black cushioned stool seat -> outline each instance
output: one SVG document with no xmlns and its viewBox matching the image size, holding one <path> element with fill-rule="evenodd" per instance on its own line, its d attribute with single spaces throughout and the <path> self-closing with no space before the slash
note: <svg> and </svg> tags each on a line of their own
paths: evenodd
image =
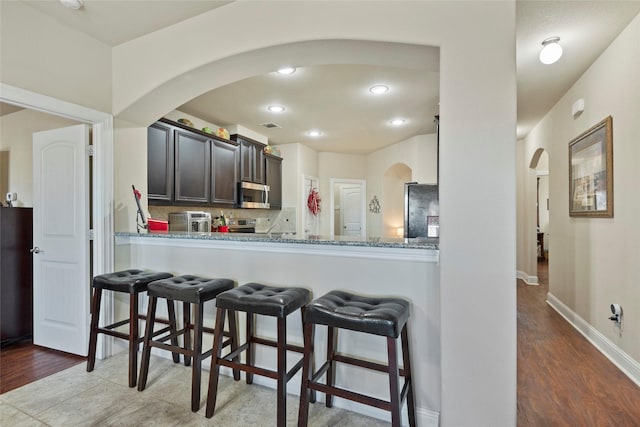
<svg viewBox="0 0 640 427">
<path fill-rule="evenodd" d="M 144 340 L 143 352 L 138 391 L 145 390 L 148 374 L 151 348 L 154 347 L 183 354 L 185 359 L 185 366 L 190 364 L 193 357 L 191 407 L 193 412 L 197 412 L 200 407 L 200 394 L 202 361 L 212 354 L 212 349 L 203 352 L 202 345 L 202 337 L 204 332 L 213 333 L 215 329 L 204 327 L 203 323 L 204 303 L 214 299 L 221 293 L 235 288 L 235 281 L 228 279 L 212 279 L 199 277 L 191 275 L 185 275 L 152 282 L 148 287 L 149 304 L 147 317 L 148 318 Z M 172 307 L 175 301 L 183 302 L 183 328 L 179 330 L 173 329 L 169 334 L 155 338 L 153 333 L 157 298 L 164 298 Z M 224 318 L 220 325 L 221 334 L 230 338 L 222 346 L 230 345 L 233 351 L 237 346 L 238 338 L 235 317 L 229 317 L 229 332 L 223 332 Z M 191 322 L 191 304 L 195 307 L 195 319 Z M 184 346 L 179 346 L 177 340 L 180 335 L 184 337 Z M 234 371 L 234 376 L 237 381 L 240 377 L 239 371 Z M 191 345 L 191 330 L 193 330 L 193 345 Z M 173 341 L 171 345 L 164 343 L 169 340 Z"/>
<path fill-rule="evenodd" d="M 400 426 L 400 418 L 402 402 L 407 399 L 410 426 L 415 426 L 415 407 L 411 374 L 407 321 L 409 317 L 409 302 L 399 298 L 373 297 L 357 295 L 343 291 L 334 290 L 306 305 L 303 311 L 304 339 L 304 354 L 303 377 L 300 398 L 298 426 L 307 426 L 309 397 L 314 390 L 326 393 L 326 406 L 331 408 L 333 395 L 386 410 L 392 412 L 392 426 Z M 335 369 L 336 361 L 388 373 L 389 377 L 390 400 L 386 401 L 357 393 L 335 386 Z M 345 329 L 387 337 L 388 365 L 374 363 L 337 353 L 337 329 Z M 317 372 L 313 372 L 313 352 L 314 330 L 316 324 L 328 326 L 327 360 Z M 404 369 L 399 369 L 396 341 L 401 336 Z M 401 391 L 399 387 L 399 376 L 403 376 L 405 380 Z M 325 385 L 318 381 L 326 373 Z"/>
<path fill-rule="evenodd" d="M 286 426 L 286 384 L 302 366 L 302 357 L 288 372 L 286 368 L 286 350 L 303 353 L 303 347 L 287 344 L 286 333 L 286 320 L 288 315 L 301 308 L 311 300 L 311 292 L 307 289 L 295 287 L 281 287 L 271 286 L 255 283 L 248 283 L 230 291 L 220 294 L 216 300 L 217 311 L 216 328 L 214 335 L 214 345 L 206 411 L 206 417 L 211 418 L 215 411 L 219 373 L 220 366 L 225 366 L 245 371 L 247 385 L 252 383 L 254 374 L 263 376 L 277 380 L 277 426 L 282 427 Z M 221 334 L 219 326 L 224 320 L 226 314 L 233 315 L 238 311 L 245 312 L 247 317 L 246 328 L 246 342 L 233 351 L 222 357 Z M 277 348 L 277 370 L 268 370 L 254 366 L 255 344 L 265 345 Z M 255 314 L 277 317 L 277 341 L 255 336 Z M 244 351 L 246 363 L 240 363 L 239 356 Z"/>
<path fill-rule="evenodd" d="M 98 334 L 105 334 L 129 341 L 129 387 L 135 387 L 137 378 L 137 354 L 142 337 L 139 332 L 139 321 L 147 318 L 138 312 L 138 297 L 140 293 L 147 291 L 148 284 L 153 281 L 172 277 L 171 273 L 147 271 L 135 269 L 131 269 L 95 276 L 92 283 L 93 291 L 91 310 L 91 325 L 87 367 L 88 373 L 94 370 Z M 99 325 L 101 299 L 103 290 L 130 294 L 130 309 L 129 318 L 101 327 Z M 170 325 L 175 319 L 174 311 L 169 310 L 169 320 L 159 318 L 158 321 Z M 114 329 L 129 323 L 129 331 L 127 335 Z M 177 352 L 174 356 L 174 361 L 179 361 Z"/>
</svg>

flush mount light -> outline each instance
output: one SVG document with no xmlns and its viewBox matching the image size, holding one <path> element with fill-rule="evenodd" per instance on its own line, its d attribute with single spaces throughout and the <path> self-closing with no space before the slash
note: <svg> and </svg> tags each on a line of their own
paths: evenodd
<svg viewBox="0 0 640 427">
<path fill-rule="evenodd" d="M 307 135 L 311 137 L 318 137 L 322 135 L 322 134 L 323 133 L 318 130 L 311 130 L 307 132 Z"/>
<path fill-rule="evenodd" d="M 283 106 L 277 105 L 271 105 L 268 107 L 268 111 L 275 113 L 280 113 L 286 110 L 285 109 Z"/>
<path fill-rule="evenodd" d="M 379 94 L 383 94 L 389 91 L 389 87 L 385 85 L 374 85 L 368 90 L 372 93 L 377 95 Z"/>
<path fill-rule="evenodd" d="M 60 3 L 65 7 L 70 9 L 77 10 L 81 9 L 84 5 L 83 0 L 60 0 Z"/>
<path fill-rule="evenodd" d="M 284 67 L 277 70 L 278 73 L 284 75 L 288 75 L 293 74 L 296 70 L 296 68 L 290 67 Z"/>
<path fill-rule="evenodd" d="M 542 43 L 543 47 L 539 55 L 539 58 L 542 63 L 547 65 L 552 64 L 559 60 L 562 55 L 563 51 L 562 47 L 558 44 L 560 38 L 556 36 L 545 39 Z"/>
<path fill-rule="evenodd" d="M 395 126 L 399 126 L 404 124 L 407 121 L 404 119 L 398 118 L 390 121 L 390 124 Z"/>
</svg>

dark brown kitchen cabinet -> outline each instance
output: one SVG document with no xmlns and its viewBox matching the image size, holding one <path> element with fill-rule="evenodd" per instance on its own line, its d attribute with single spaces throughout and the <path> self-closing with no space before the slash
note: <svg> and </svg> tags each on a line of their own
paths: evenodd
<svg viewBox="0 0 640 427">
<path fill-rule="evenodd" d="M 216 205 L 226 205 L 233 207 L 237 202 L 238 163 L 239 149 L 237 145 L 216 140 L 211 140 L 211 163 L 212 167 L 211 178 L 211 202 Z"/>
<path fill-rule="evenodd" d="M 166 123 L 156 122 L 148 128 L 147 150 L 148 196 L 149 202 L 158 204 L 169 203 L 173 201 L 174 178 L 174 132 L 176 128 Z"/>
<path fill-rule="evenodd" d="M 223 139 L 168 119 L 162 118 L 148 128 L 148 181 L 149 205 L 165 205 L 216 206 L 233 207 L 237 202 L 237 188 L 239 164 L 239 147 L 237 142 Z"/>
<path fill-rule="evenodd" d="M 270 208 L 273 209 L 281 209 L 282 205 L 282 158 L 268 154 L 265 154 L 265 169 L 266 183 L 270 188 L 269 196 Z"/>
<path fill-rule="evenodd" d="M 210 195 L 211 158 L 210 151 L 211 147 L 209 138 L 208 137 L 180 129 L 174 132 L 174 162 L 175 166 L 174 191 L 174 200 L 176 203 L 199 204 L 208 204 Z"/>
<path fill-rule="evenodd" d="M 32 282 L 33 262 L 33 257 L 29 250 L 32 248 L 33 208 L 6 208 L 0 207 L 0 312 L 1 318 L 0 325 L 2 346 L 10 344 L 33 334 L 33 286 Z"/>
<path fill-rule="evenodd" d="M 245 181 L 265 184 L 265 164 L 264 149 L 265 145 L 259 142 L 243 136 L 234 134 L 231 139 L 238 142 L 240 147 L 240 180 Z"/>
</svg>

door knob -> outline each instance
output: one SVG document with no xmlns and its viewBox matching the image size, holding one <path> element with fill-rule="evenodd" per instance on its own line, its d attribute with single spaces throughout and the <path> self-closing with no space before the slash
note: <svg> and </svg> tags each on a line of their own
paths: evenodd
<svg viewBox="0 0 640 427">
<path fill-rule="evenodd" d="M 30 249 L 30 252 L 33 253 L 37 254 L 43 252 L 45 252 L 38 247 L 36 245 L 34 248 Z"/>
</svg>

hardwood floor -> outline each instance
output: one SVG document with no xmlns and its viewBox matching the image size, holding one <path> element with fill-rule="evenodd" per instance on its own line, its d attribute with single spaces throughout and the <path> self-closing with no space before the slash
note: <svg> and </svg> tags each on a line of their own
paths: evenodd
<svg viewBox="0 0 640 427">
<path fill-rule="evenodd" d="M 33 345 L 32 340 L 28 340 L 5 347 L 0 350 L 0 394 L 7 392 L 78 364 L 84 362 L 87 358 L 70 354 Z"/>
<path fill-rule="evenodd" d="M 548 289 L 548 266 L 545 261 L 539 265 L 539 286 L 530 286 L 519 280 L 517 287 L 518 333 L 518 426 L 640 426 L 640 389 L 545 302 Z"/>
<path fill-rule="evenodd" d="M 589 343 L 546 303 L 548 288 L 547 264 L 543 263 L 539 267 L 540 286 L 530 286 L 519 280 L 517 286 L 518 334 L 518 382 L 517 401 L 518 411 L 517 422 L 519 427 L 538 426 L 640 426 L 640 389 Z M 0 354 L 0 394 L 77 364 L 84 363 L 85 358 L 35 346 L 29 342 L 1 349 Z"/>
</svg>

